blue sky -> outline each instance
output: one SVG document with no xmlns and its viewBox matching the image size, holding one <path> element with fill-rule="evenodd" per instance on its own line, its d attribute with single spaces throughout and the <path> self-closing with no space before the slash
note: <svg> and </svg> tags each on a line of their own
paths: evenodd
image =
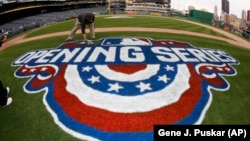
<svg viewBox="0 0 250 141">
<path fill-rule="evenodd" d="M 218 13 L 220 16 L 221 12 L 221 0 L 171 0 L 171 7 L 176 9 L 183 10 L 187 10 L 188 8 L 188 6 L 194 6 L 195 8 L 195 9 L 199 10 L 203 9 L 207 9 L 208 11 L 213 13 L 215 5 L 217 5 L 218 9 Z M 238 16 L 240 19 L 242 11 L 243 10 L 250 10 L 250 0 L 229 0 L 230 6 L 230 14 L 234 14 Z"/>
</svg>

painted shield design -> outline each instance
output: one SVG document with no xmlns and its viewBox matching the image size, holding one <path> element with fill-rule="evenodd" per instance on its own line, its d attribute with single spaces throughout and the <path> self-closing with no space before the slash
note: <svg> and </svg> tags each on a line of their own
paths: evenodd
<svg viewBox="0 0 250 141">
<path fill-rule="evenodd" d="M 155 124 L 201 124 L 201 123 L 212 100 L 212 96 L 211 89 L 220 90 L 227 90 L 230 86 L 228 82 L 224 79 L 223 75 L 231 76 L 236 74 L 236 70 L 230 65 L 239 64 L 239 62 L 223 51 L 201 48 L 196 48 L 185 42 L 165 40 L 154 40 L 150 38 L 142 37 L 115 37 L 111 38 L 103 38 L 91 44 L 85 44 L 79 41 L 65 43 L 54 49 L 39 50 L 31 51 L 23 55 L 13 62 L 12 66 L 20 66 L 18 70 L 15 72 L 15 76 L 20 78 L 27 77 L 31 78 L 24 86 L 24 90 L 29 93 L 36 93 L 40 91 L 45 91 L 43 102 L 56 123 L 60 127 L 66 132 L 80 139 L 110 141 L 114 140 L 129 141 L 134 141 L 153 140 L 153 129 Z"/>
</svg>

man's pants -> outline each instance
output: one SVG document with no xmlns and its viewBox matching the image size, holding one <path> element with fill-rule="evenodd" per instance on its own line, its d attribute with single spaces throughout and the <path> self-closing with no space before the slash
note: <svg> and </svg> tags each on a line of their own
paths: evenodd
<svg viewBox="0 0 250 141">
<path fill-rule="evenodd" d="M 0 106 L 2 106 L 6 105 L 7 101 L 8 95 L 7 89 L 3 86 L 2 82 L 0 80 Z"/>
<path fill-rule="evenodd" d="M 78 19 L 77 17 L 76 22 L 67 39 L 72 40 L 73 39 L 75 34 L 77 30 L 81 28 L 81 24 Z M 89 28 L 90 32 L 90 37 L 94 39 L 95 38 L 95 34 L 94 29 L 95 31 L 94 22 L 90 24 L 87 24 Z"/>
</svg>

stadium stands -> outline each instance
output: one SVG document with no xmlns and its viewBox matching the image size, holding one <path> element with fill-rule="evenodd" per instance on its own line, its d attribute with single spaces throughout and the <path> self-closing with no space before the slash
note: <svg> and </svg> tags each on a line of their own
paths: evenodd
<svg viewBox="0 0 250 141">
<path fill-rule="evenodd" d="M 8 38 L 10 38 L 26 31 L 49 24 L 66 20 L 73 18 L 75 18 L 78 14 L 83 12 L 86 11 L 96 13 L 96 14 L 101 13 L 107 9 L 107 7 L 103 6 L 96 6 L 98 7 L 94 7 L 84 8 L 74 9 L 59 11 L 44 13 L 36 15 L 20 18 L 0 25 L 0 29 L 4 32 L 2 33 L 0 33 L 0 37 L 2 37 L 3 34 L 7 34 Z"/>
</svg>

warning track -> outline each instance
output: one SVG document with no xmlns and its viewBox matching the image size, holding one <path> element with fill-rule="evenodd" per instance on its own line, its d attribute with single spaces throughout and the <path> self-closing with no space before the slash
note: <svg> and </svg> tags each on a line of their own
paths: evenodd
<svg viewBox="0 0 250 141">
<path fill-rule="evenodd" d="M 102 28 L 96 28 L 95 31 L 98 32 L 123 32 L 127 31 L 136 32 L 150 32 L 169 33 L 194 36 L 202 37 L 210 39 L 218 40 L 227 42 L 230 44 L 235 45 L 241 47 L 250 49 L 250 42 L 242 38 L 225 31 L 215 28 L 210 26 L 202 25 L 219 33 L 222 34 L 228 38 L 226 38 L 215 36 L 194 32 L 179 30 L 172 29 L 158 28 L 154 28 L 134 27 L 122 27 Z M 0 51 L 4 50 L 6 48 L 16 44 L 32 41 L 46 38 L 60 36 L 69 34 L 69 31 L 65 31 L 63 32 L 58 32 L 47 34 L 29 38 L 26 38 L 26 34 L 23 34 L 7 41 L 3 45 L 0 49 Z M 77 34 L 81 32 L 78 29 Z M 200 23 L 196 23 L 194 24 L 198 24 Z"/>
</svg>

